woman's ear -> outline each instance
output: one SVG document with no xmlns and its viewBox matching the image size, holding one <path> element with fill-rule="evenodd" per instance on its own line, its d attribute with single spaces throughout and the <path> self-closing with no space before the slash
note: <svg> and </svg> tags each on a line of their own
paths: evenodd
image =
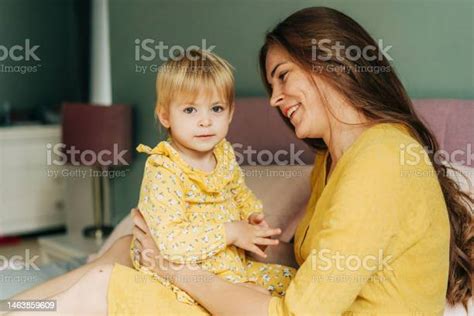
<svg viewBox="0 0 474 316">
<path fill-rule="evenodd" d="M 160 122 L 164 127 L 168 129 L 170 128 L 169 115 L 169 111 L 162 108 L 159 108 L 157 112 L 157 115 Z"/>
</svg>

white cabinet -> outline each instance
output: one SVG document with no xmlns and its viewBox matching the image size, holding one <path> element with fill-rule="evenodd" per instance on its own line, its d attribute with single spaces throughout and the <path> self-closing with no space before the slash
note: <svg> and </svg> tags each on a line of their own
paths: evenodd
<svg viewBox="0 0 474 316">
<path fill-rule="evenodd" d="M 61 126 L 39 126 L 22 126 L 0 127 L 0 236 L 11 235 L 31 232 L 65 225 L 64 194 L 64 180 L 61 176 L 61 166 L 48 165 L 47 155 L 49 150 L 47 144 L 55 145 L 61 141 Z"/>
</svg>

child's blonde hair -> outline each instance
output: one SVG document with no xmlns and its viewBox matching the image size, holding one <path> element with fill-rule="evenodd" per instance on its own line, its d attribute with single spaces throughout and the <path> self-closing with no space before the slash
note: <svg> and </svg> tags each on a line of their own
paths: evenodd
<svg viewBox="0 0 474 316">
<path fill-rule="evenodd" d="M 234 102 L 234 79 L 232 71 L 233 67 L 226 61 L 215 54 L 206 50 L 194 49 L 186 51 L 183 55 L 171 59 L 161 66 L 158 73 L 156 83 L 157 100 L 155 110 L 155 116 L 158 117 L 159 110 L 168 110 L 171 101 L 177 98 L 185 98 L 191 103 L 199 93 L 211 93 L 214 87 L 229 107 L 232 107 Z"/>
</svg>

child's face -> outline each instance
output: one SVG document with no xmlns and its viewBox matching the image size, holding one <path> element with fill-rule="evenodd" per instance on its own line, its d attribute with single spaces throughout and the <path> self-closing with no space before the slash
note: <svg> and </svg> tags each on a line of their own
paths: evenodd
<svg viewBox="0 0 474 316">
<path fill-rule="evenodd" d="M 232 118 L 233 108 L 222 99 L 214 88 L 211 93 L 198 95 L 192 102 L 185 102 L 188 100 L 176 100 L 171 103 L 168 110 L 160 111 L 159 118 L 163 126 L 169 128 L 174 142 L 177 142 L 188 149 L 200 152 L 205 152 L 212 151 L 217 143 L 223 139 L 226 135 Z"/>
</svg>

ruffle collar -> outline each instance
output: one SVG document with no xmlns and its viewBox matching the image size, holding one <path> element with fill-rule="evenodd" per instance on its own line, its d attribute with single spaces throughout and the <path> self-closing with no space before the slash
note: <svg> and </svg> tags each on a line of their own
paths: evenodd
<svg viewBox="0 0 474 316">
<path fill-rule="evenodd" d="M 167 157 L 176 164 L 178 168 L 203 190 L 209 192 L 220 192 L 233 178 L 235 166 L 235 156 L 231 144 L 224 139 L 219 142 L 215 147 L 213 152 L 217 162 L 214 170 L 209 172 L 193 167 L 183 159 L 178 151 L 171 145 L 173 139 L 169 138 L 165 141 L 162 141 L 153 148 L 142 144 L 138 145 L 136 149 L 139 152 L 151 155 L 155 154 Z"/>
</svg>

